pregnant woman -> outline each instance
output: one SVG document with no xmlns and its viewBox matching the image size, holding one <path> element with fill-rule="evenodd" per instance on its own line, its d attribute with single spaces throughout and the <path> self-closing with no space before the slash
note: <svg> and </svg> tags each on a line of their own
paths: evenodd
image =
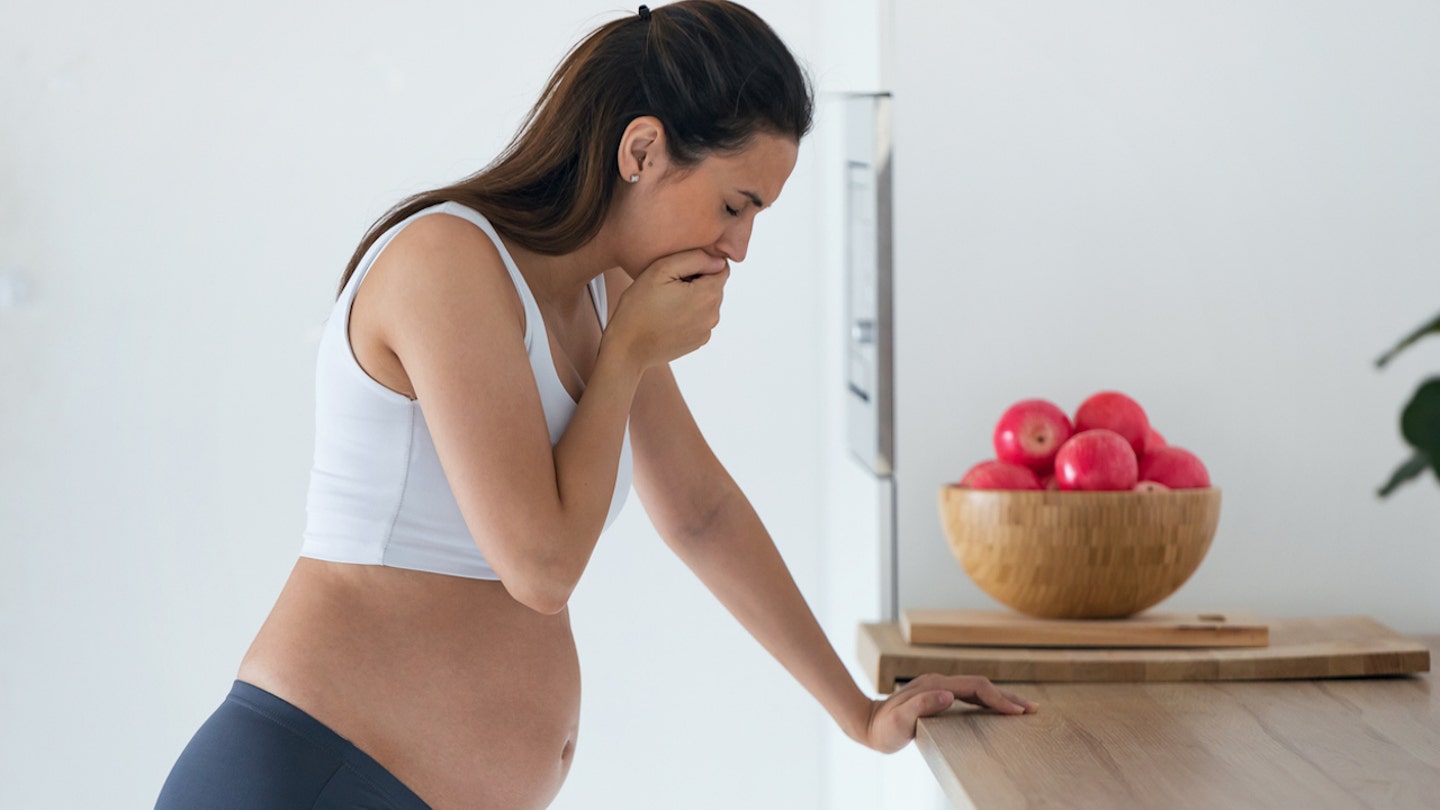
<svg viewBox="0 0 1440 810">
<path fill-rule="evenodd" d="M 925 675 L 882 702 L 864 695 L 830 646 L 748 500 L 707 447 L 666 364 L 706 344 L 716 323 L 730 263 L 744 260 L 754 221 L 782 192 L 812 118 L 812 91 L 794 58 L 768 25 L 742 5 L 716 0 L 687 0 L 601 25 L 560 63 L 511 145 L 487 168 L 459 182 L 403 200 L 368 231 L 348 265 L 318 349 L 316 444 L 300 558 L 240 667 L 231 692 L 181 753 L 160 794 L 158 808 L 544 808 L 558 795 L 575 751 L 581 678 L 566 605 L 600 537 L 633 487 L 664 541 L 857 742 L 888 754 L 912 741 L 917 718 L 944 710 L 957 698 L 1012 714 L 1035 709 L 980 677 Z"/>
</svg>

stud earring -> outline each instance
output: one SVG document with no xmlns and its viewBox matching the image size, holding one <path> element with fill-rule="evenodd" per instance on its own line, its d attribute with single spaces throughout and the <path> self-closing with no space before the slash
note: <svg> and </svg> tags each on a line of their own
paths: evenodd
<svg viewBox="0 0 1440 810">
<path fill-rule="evenodd" d="M 629 179 L 629 183 L 634 183 L 638 182 L 639 178 L 639 174 L 633 174 Z"/>
</svg>

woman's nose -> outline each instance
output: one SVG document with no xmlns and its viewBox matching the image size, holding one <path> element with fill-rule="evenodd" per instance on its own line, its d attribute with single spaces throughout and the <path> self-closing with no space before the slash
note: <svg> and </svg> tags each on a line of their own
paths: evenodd
<svg viewBox="0 0 1440 810">
<path fill-rule="evenodd" d="M 733 262 L 743 262 L 748 249 L 748 244 L 751 233 L 751 225 L 748 220 L 726 231 L 716 246 L 727 259 Z"/>
</svg>

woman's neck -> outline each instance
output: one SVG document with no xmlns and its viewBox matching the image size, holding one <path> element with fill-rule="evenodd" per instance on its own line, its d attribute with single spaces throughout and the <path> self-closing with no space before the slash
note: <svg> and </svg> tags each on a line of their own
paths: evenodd
<svg viewBox="0 0 1440 810">
<path fill-rule="evenodd" d="M 585 288 L 596 277 L 615 264 L 597 237 L 574 251 L 560 255 L 547 255 L 531 251 L 502 237 L 508 250 L 538 303 L 553 311 L 568 312 L 583 304 L 588 305 Z"/>
</svg>

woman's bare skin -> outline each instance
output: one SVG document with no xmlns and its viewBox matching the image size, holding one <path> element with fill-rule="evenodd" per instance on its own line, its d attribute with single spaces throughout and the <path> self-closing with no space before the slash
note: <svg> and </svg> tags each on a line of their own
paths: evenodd
<svg viewBox="0 0 1440 810">
<path fill-rule="evenodd" d="M 433 807 L 544 808 L 555 798 L 570 767 L 578 731 L 580 672 L 567 609 L 550 616 L 516 602 L 499 581 L 468 579 L 390 567 L 343 564 L 301 557 L 242 663 L 237 677 L 293 703 L 368 753 Z M 588 292 L 583 300 L 558 307 L 539 301 L 558 378 L 578 401 L 599 350 L 601 328 Z M 350 340 L 360 366 L 385 387 L 414 399 L 415 393 L 398 359 L 376 334 L 380 306 L 362 282 L 351 311 Z M 514 300 L 519 335 L 524 333 L 524 310 L 517 291 Z M 369 271 L 383 274 L 386 254 Z"/>
</svg>

